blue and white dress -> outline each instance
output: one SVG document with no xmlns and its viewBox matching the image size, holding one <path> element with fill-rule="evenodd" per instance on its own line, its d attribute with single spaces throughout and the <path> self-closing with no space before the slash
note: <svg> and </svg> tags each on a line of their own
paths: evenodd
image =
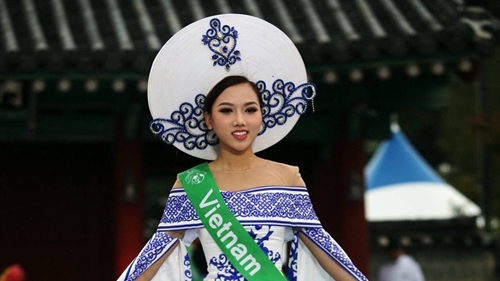
<svg viewBox="0 0 500 281">
<path fill-rule="evenodd" d="M 237 192 L 221 191 L 223 197 L 228 207 L 273 263 L 281 270 L 284 264 L 288 264 L 288 272 L 285 272 L 289 280 L 310 281 L 334 280 L 322 268 L 308 249 L 298 237 L 299 231 L 303 233 L 330 257 L 343 267 L 357 280 L 368 280 L 365 276 L 355 267 L 347 255 L 331 236 L 323 229 L 315 213 L 306 188 L 293 186 L 264 186 Z M 245 280 L 231 264 L 207 231 L 203 226 L 185 192 L 182 188 L 172 190 L 167 202 L 158 230 L 146 245 L 138 256 L 123 273 L 118 280 L 133 281 L 166 252 L 173 247 L 176 247 L 161 266 L 153 281 L 168 280 L 172 281 L 191 280 L 191 264 L 185 247 L 198 238 L 203 248 L 208 268 L 208 274 L 203 281 L 241 281 Z M 169 231 L 186 231 L 182 239 L 174 238 L 165 233 Z"/>
</svg>

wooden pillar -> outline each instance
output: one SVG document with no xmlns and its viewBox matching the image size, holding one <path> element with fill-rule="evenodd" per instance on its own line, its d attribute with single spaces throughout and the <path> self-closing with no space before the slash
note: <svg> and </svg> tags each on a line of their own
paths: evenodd
<svg viewBox="0 0 500 281">
<path fill-rule="evenodd" d="M 138 254 L 144 245 L 145 242 L 143 237 L 144 221 L 143 207 L 144 203 L 144 181 L 143 154 L 141 142 L 135 139 L 117 140 L 114 169 L 114 202 L 115 210 L 114 214 L 115 230 L 114 238 L 115 272 L 116 279 Z"/>
<path fill-rule="evenodd" d="M 343 133 L 340 138 L 332 144 L 329 158 L 315 167 L 313 174 L 313 188 L 311 196 L 317 213 L 324 227 L 342 247 L 354 263 L 365 275 L 369 276 L 369 248 L 368 225 L 365 217 L 364 202 L 364 180 L 363 171 L 366 162 L 362 139 L 356 138 L 349 138 Z"/>
</svg>

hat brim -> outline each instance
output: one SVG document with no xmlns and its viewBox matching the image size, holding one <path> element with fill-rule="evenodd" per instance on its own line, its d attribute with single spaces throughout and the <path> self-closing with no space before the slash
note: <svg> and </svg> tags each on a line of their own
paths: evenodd
<svg viewBox="0 0 500 281">
<path fill-rule="evenodd" d="M 241 75 L 254 82 L 259 82 L 271 94 L 277 91 L 288 92 L 292 89 L 295 95 L 303 95 L 296 85 L 304 85 L 307 81 L 306 69 L 302 58 L 295 45 L 286 34 L 273 25 L 261 19 L 252 16 L 239 14 L 222 14 L 208 17 L 197 21 L 183 28 L 168 40 L 158 53 L 152 65 L 148 82 L 148 104 L 153 119 L 162 121 L 151 124 L 153 132 L 161 135 L 162 139 L 188 154 L 199 158 L 211 160 L 216 158 L 219 145 L 207 142 L 207 133 L 199 103 L 204 101 L 204 97 L 217 82 L 230 75 Z M 287 135 L 299 119 L 300 113 L 285 117 L 286 123 L 268 125 L 263 134 L 257 137 L 252 147 L 254 152 L 263 150 L 275 144 Z M 226 49 L 222 46 L 210 47 L 207 41 L 222 39 L 225 35 Z M 214 31 L 214 22 L 219 29 L 218 38 L 209 38 Z M 166 134 L 167 126 L 180 127 Z M 279 84 L 283 88 L 284 84 L 295 86 L 289 89 L 279 89 Z M 269 110 L 274 110 L 280 107 L 272 106 Z M 280 79 L 283 83 L 276 84 Z"/>
</svg>

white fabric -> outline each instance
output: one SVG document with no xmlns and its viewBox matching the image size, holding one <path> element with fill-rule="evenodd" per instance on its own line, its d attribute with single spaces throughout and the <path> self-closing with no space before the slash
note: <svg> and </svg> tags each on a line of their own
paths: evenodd
<svg viewBox="0 0 500 281">
<path fill-rule="evenodd" d="M 187 253 L 186 248 L 186 244 L 183 239 L 173 251 L 165 262 L 161 266 L 157 274 L 153 277 L 152 281 L 163 281 L 168 280 L 177 281 L 186 280 L 186 272 L 191 270 L 184 261 Z M 300 240 L 299 247 L 297 281 L 308 281 L 312 280 L 319 281 L 334 281 L 319 264 L 304 243 Z M 288 257 L 286 250 L 286 243 L 294 238 L 291 227 L 271 227 L 273 232 L 269 237 L 268 241 L 263 243 L 271 255 L 275 257 L 281 257 L 275 264 L 280 270 L 286 262 Z M 199 235 L 200 241 L 203 245 L 209 273 L 203 281 L 210 281 L 215 280 L 219 271 L 214 265 L 210 265 L 210 260 L 219 256 L 222 252 L 215 242 L 205 229 L 200 229 L 196 231 Z M 249 230 L 253 230 L 256 235 L 256 239 L 262 239 L 265 235 L 269 233 L 269 227 L 265 227 L 258 229 L 246 225 L 245 229 Z M 116 280 L 121 281 L 125 280 L 126 271 Z M 239 279 L 230 279 L 234 281 Z"/>
<path fill-rule="evenodd" d="M 443 183 L 419 182 L 412 183 L 396 184 L 372 189 L 367 191 L 365 195 L 365 210 L 367 220 L 371 222 L 378 221 L 421 220 L 446 219 L 450 219 L 462 216 L 478 216 L 481 212 L 478 206 L 451 186 Z"/>
<path fill-rule="evenodd" d="M 299 241 L 296 281 L 335 281 L 320 265 L 304 243 Z M 169 257 L 164 263 L 152 281 L 181 281 L 188 280 L 185 273 L 191 271 L 184 261 L 186 245 L 182 240 Z M 291 227 L 281 227 L 272 227 L 273 232 L 269 237 L 269 241 L 264 242 L 266 249 L 273 253 L 272 256 L 276 258 L 278 253 L 281 258 L 275 264 L 280 270 L 287 261 L 288 255 L 286 248 L 286 244 L 293 236 Z M 230 279 L 232 276 L 226 272 L 227 279 L 222 278 L 216 279 L 218 273 L 224 275 L 224 272 L 217 270 L 215 266 L 210 265 L 210 260 L 219 256 L 222 252 L 205 229 L 198 229 L 200 241 L 203 246 L 209 273 L 203 281 L 226 280 L 243 281 L 243 278 L 237 279 Z M 270 227 L 264 227 L 258 231 L 253 227 L 246 226 L 245 229 L 255 231 L 257 235 L 257 239 L 262 237 L 268 233 Z M 123 278 L 117 281 L 124 280 Z"/>
<path fill-rule="evenodd" d="M 142 274 L 143 270 L 150 265 L 146 260 L 146 265 L 145 263 L 144 256 L 148 256 L 149 259 L 157 260 L 167 252 L 179 242 L 178 238 L 174 238 L 163 232 L 155 232 L 148 242 L 143 248 L 139 254 L 123 272 L 116 281 L 135 280 L 139 274 Z M 181 242 L 182 247 L 175 247 L 169 259 L 162 266 L 163 270 L 165 270 L 167 266 L 168 271 L 164 271 L 163 277 L 168 277 L 168 280 L 176 280 L 179 275 L 181 267 L 178 266 L 181 257 L 186 257 L 187 251 L 183 243 Z M 139 273 L 135 270 L 139 269 Z M 151 279 L 157 281 L 159 279 Z"/>
<path fill-rule="evenodd" d="M 161 266 L 158 272 L 151 280 L 152 281 L 178 280 L 185 280 L 185 272 L 186 268 L 183 266 L 179 266 L 184 263 L 184 259 L 187 254 L 186 245 L 182 242 L 180 242 L 178 247 L 176 247 L 169 257 Z"/>
<path fill-rule="evenodd" d="M 420 265 L 411 257 L 405 254 L 403 254 L 394 262 L 382 266 L 379 272 L 379 281 L 425 281 Z"/>
<path fill-rule="evenodd" d="M 297 281 L 303 281 L 301 280 L 308 281 L 316 280 L 325 281 L 335 281 L 320 265 L 313 255 L 302 241 L 299 241 L 298 269 L 297 272 Z"/>
</svg>

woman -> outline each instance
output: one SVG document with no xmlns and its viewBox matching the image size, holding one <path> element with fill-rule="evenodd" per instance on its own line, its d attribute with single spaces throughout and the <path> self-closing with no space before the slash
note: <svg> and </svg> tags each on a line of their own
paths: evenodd
<svg viewBox="0 0 500 281">
<path fill-rule="evenodd" d="M 254 153 L 273 145 L 289 132 L 314 96 L 314 86 L 306 81 L 305 69 L 300 55 L 291 41 L 279 29 L 259 19 L 242 15 L 221 15 L 202 20 L 186 27 L 169 40 L 156 58 L 150 75 L 148 97 L 151 113 L 155 119 L 151 123 L 152 131 L 165 141 L 194 156 L 213 161 L 200 165 L 180 174 L 170 194 L 158 230 L 138 256 L 124 272 L 118 280 L 189 280 L 191 275 L 189 258 L 184 248 L 198 237 L 205 253 L 208 274 L 204 280 L 307 280 L 367 280 L 353 264 L 337 243 L 322 228 L 315 214 L 298 168 L 260 158 Z M 194 45 L 192 35 L 204 29 L 201 42 L 212 54 L 213 63 L 206 67 L 201 62 L 204 56 L 181 55 L 188 53 L 185 46 Z M 199 66 L 186 71 L 175 69 L 175 59 Z M 202 94 L 211 80 L 216 82 L 206 96 Z M 258 45 L 252 45 L 256 38 L 269 33 Z M 289 266 L 288 279 L 281 273 L 285 264 Z M 199 44 L 191 54 L 204 54 Z M 165 98 L 166 93 L 182 91 Z M 290 255 L 286 248 L 291 240 Z M 184 83 L 193 80 L 201 83 Z M 277 79 L 276 73 L 284 75 Z"/>
</svg>

